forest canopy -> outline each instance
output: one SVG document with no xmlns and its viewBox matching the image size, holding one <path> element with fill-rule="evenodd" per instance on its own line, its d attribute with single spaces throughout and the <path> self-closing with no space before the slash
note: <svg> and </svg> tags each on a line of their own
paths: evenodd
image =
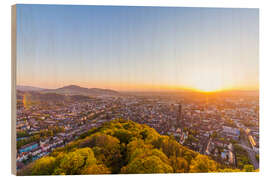
<svg viewBox="0 0 270 180">
<path fill-rule="evenodd" d="M 52 153 L 28 165 L 18 172 L 18 175 L 67 175 L 90 174 L 114 174 L 123 173 L 127 174 L 146 173 L 162 173 L 213 172 L 229 172 L 252 171 L 249 167 L 242 170 L 238 169 L 230 169 L 222 167 L 215 161 L 206 156 L 193 151 L 179 144 L 173 137 L 161 135 L 147 125 L 142 125 L 129 120 L 118 119 L 104 123 L 100 128 L 94 128 L 83 134 L 76 140 L 68 144 L 64 147 L 55 149 Z"/>
</svg>

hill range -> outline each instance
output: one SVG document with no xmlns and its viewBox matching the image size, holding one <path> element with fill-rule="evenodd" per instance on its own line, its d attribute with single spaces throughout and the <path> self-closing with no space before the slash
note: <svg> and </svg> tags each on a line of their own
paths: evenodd
<svg viewBox="0 0 270 180">
<path fill-rule="evenodd" d="M 75 85 L 69 85 L 60 88 L 54 89 L 45 89 L 37 87 L 27 86 L 17 86 L 16 89 L 20 91 L 33 91 L 43 93 L 53 93 L 65 95 L 82 95 L 88 96 L 107 95 L 117 95 L 120 93 L 114 90 L 108 89 L 92 88 L 88 88 L 82 87 Z"/>
</svg>

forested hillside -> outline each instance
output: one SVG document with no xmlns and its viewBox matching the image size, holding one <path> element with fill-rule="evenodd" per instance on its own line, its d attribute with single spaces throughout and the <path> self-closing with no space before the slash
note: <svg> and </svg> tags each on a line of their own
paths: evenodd
<svg viewBox="0 0 270 180">
<path fill-rule="evenodd" d="M 248 166 L 241 170 L 237 169 L 229 169 L 222 166 L 213 160 L 206 156 L 193 151 L 179 144 L 173 137 L 160 135 L 152 128 L 146 125 L 142 125 L 134 122 L 118 119 L 109 122 L 98 128 L 95 128 L 84 134 L 78 139 L 70 143 L 63 148 L 59 148 L 54 151 L 48 156 L 42 158 L 30 164 L 18 172 L 18 175 L 48 175 L 52 174 L 56 175 L 89 174 L 134 173 L 172 173 L 205 172 L 228 172 L 251 171 Z"/>
</svg>

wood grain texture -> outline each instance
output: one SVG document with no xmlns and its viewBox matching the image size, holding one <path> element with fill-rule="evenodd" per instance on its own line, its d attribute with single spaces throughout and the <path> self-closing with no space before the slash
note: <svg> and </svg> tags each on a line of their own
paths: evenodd
<svg viewBox="0 0 270 180">
<path fill-rule="evenodd" d="M 11 91 L 12 89 L 11 96 L 11 141 L 11 170 L 12 174 L 16 175 L 16 56 L 17 58 L 16 51 L 17 51 L 16 46 L 16 38 L 17 40 L 16 33 L 16 5 L 13 5 L 11 8 L 11 19 L 12 17 L 11 24 L 11 68 Z"/>
</svg>

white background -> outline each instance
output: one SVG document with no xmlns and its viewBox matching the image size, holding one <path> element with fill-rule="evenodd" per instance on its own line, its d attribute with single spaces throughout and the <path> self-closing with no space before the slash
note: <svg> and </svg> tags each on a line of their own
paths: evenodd
<svg viewBox="0 0 270 180">
<path fill-rule="evenodd" d="M 143 179 L 202 179 L 213 179 L 217 180 L 228 179 L 247 179 L 270 178 L 270 160 L 269 156 L 270 150 L 269 146 L 270 138 L 270 115 L 270 69 L 269 56 L 270 48 L 269 43 L 270 25 L 270 5 L 268 4 L 269 0 L 16 0 L 2 0 L 0 6 L 0 46 L 0 100 L 0 134 L 0 179 L 45 179 L 49 178 L 56 179 L 69 179 L 74 178 L 87 179 L 91 178 L 98 179 Z M 18 177 L 11 175 L 11 5 L 16 4 L 16 3 L 35 4 L 70 4 L 93 5 L 116 5 L 159 6 L 173 6 L 196 7 L 230 7 L 253 8 L 260 8 L 260 138 L 260 173 L 230 173 L 222 174 L 218 173 L 206 174 L 177 174 L 135 175 L 114 175 L 66 176 L 68 177 L 58 176 Z"/>
</svg>

